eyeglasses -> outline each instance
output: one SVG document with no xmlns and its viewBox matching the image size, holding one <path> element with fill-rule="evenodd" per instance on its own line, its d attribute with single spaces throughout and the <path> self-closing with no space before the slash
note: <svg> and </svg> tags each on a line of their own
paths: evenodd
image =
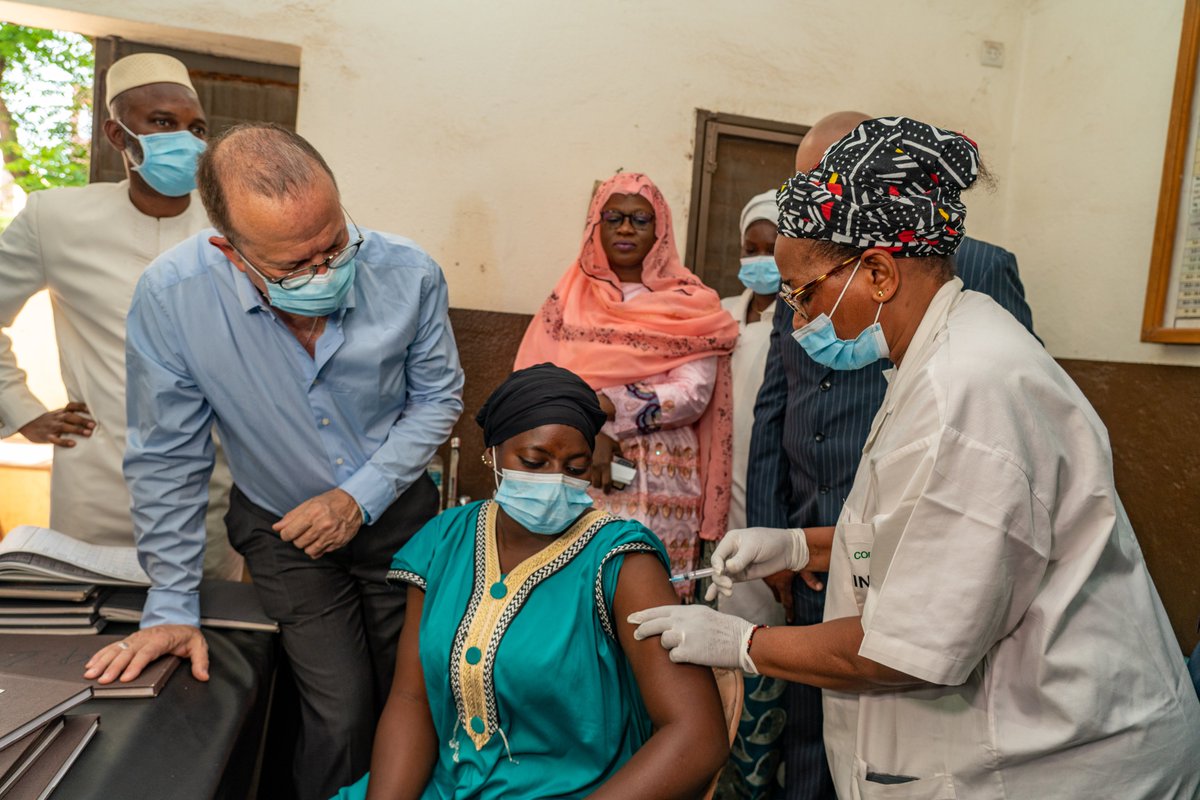
<svg viewBox="0 0 1200 800">
<path fill-rule="evenodd" d="M 268 283 L 277 285 L 286 290 L 293 290 L 301 288 L 311 282 L 320 269 L 336 270 L 348 265 L 354 258 L 365 240 L 356 224 L 347 212 L 346 216 L 354 230 L 356 239 L 320 262 L 295 269 L 278 278 L 269 277 L 251 263 L 240 250 L 234 249 L 246 264 L 261 278 Z"/>
<path fill-rule="evenodd" d="M 643 231 L 649 228 L 653 225 L 655 218 L 653 214 L 640 211 L 626 214 L 615 210 L 601 211 L 601 220 L 614 229 L 621 227 L 627 218 L 636 230 Z"/>
<path fill-rule="evenodd" d="M 802 304 L 805 298 L 810 295 L 823 282 L 859 259 L 861 256 L 855 255 L 842 262 L 826 273 L 815 278 L 796 289 L 791 289 L 785 282 L 778 294 L 779 298 L 804 319 L 808 321 L 808 315 Z"/>
</svg>

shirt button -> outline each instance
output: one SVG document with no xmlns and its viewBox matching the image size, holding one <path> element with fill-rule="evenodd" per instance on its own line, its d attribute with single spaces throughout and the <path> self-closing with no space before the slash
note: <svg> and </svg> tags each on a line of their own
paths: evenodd
<svg viewBox="0 0 1200 800">
<path fill-rule="evenodd" d="M 466 651 L 465 658 L 468 664 L 474 665 L 480 662 L 482 654 L 479 648 L 475 647 L 471 647 Z"/>
<path fill-rule="evenodd" d="M 823 442 L 826 438 L 824 434 L 819 432 L 814 435 L 814 440 L 818 443 Z"/>
<path fill-rule="evenodd" d="M 326 417 L 327 418 L 322 418 L 321 422 L 322 426 L 328 426 L 330 423 L 330 419 Z"/>
<path fill-rule="evenodd" d="M 493 598 L 497 599 L 501 599 L 505 597 L 507 593 L 507 588 L 503 582 L 495 582 L 490 588 L 490 593 Z"/>
<path fill-rule="evenodd" d="M 826 485 L 822 485 L 818 487 L 819 493 L 824 494 L 828 494 L 830 490 L 830 487 Z"/>
<path fill-rule="evenodd" d="M 473 731 L 478 734 L 481 734 L 485 732 L 485 725 L 482 719 L 478 717 L 473 717 L 470 722 L 470 726 Z"/>
<path fill-rule="evenodd" d="M 340 466 L 344 463 L 344 459 L 340 457 L 336 459 L 335 463 Z"/>
<path fill-rule="evenodd" d="M 829 379 L 825 379 L 820 382 L 819 387 L 820 391 L 827 391 L 832 387 L 832 383 Z"/>
</svg>

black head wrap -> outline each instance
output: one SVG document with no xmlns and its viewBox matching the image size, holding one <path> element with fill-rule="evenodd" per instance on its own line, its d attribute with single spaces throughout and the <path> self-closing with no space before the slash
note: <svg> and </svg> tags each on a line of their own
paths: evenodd
<svg viewBox="0 0 1200 800">
<path fill-rule="evenodd" d="M 898 115 L 865 121 L 827 150 L 817 167 L 808 173 L 798 173 L 784 184 L 776 197 L 780 215 L 779 234 L 787 237 L 824 240 L 860 248 L 881 247 L 906 256 L 945 256 L 955 252 L 964 232 L 966 209 L 959 195 L 976 181 L 979 165 L 977 144 L 963 135 Z"/>
<path fill-rule="evenodd" d="M 601 408 L 595 391 L 575 373 L 550 363 L 542 363 L 512 373 L 491 395 L 476 416 L 476 421 L 483 430 L 485 447 L 493 447 L 520 433 L 548 424 L 563 424 L 579 430 L 585 437 L 590 447 L 594 448 L 596 435 L 608 417 Z"/>
</svg>

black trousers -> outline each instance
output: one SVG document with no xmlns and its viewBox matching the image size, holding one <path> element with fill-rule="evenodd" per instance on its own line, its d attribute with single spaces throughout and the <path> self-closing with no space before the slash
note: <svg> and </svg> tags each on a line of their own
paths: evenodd
<svg viewBox="0 0 1200 800">
<path fill-rule="evenodd" d="M 837 800 L 827 761 L 823 735 L 823 710 L 821 689 L 802 684 L 789 683 L 786 693 L 787 719 L 783 735 L 784 789 L 782 796 L 785 800 Z M 794 625 L 810 625 L 822 622 L 826 591 L 814 592 L 796 575 L 792 588 L 794 612 Z M 829 583 L 827 574 L 818 574 L 824 584 Z"/>
<path fill-rule="evenodd" d="M 291 666 L 299 696 L 300 710 L 292 773 L 299 798 L 324 800 L 368 771 L 375 728 L 392 680 L 398 637 L 404 618 L 406 592 L 388 586 L 384 581 L 394 553 L 437 512 L 437 489 L 424 475 L 373 524 L 363 527 L 345 547 L 314 560 L 270 528 L 280 518 L 253 503 L 234 485 L 226 518 L 231 545 L 243 556 L 266 613 L 280 624 L 282 645 Z"/>
</svg>

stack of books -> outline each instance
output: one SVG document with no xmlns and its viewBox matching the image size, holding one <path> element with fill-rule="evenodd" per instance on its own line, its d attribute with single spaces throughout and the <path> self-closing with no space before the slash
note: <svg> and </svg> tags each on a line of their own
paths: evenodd
<svg viewBox="0 0 1200 800">
<path fill-rule="evenodd" d="M 42 800 L 50 795 L 99 728 L 99 714 L 66 714 L 92 696 L 92 688 L 84 683 L 0 672 L 0 796 L 6 800 Z"/>
<path fill-rule="evenodd" d="M 15 633 L 33 633 L 63 635 L 100 633 L 106 621 L 99 612 L 108 590 L 93 584 L 64 584 L 21 581 L 0 581 L 0 634 Z"/>
<path fill-rule="evenodd" d="M 69 635 L 100 632 L 106 624 L 99 610 L 110 586 L 148 586 L 150 581 L 138 563 L 135 548 L 98 546 L 79 541 L 51 529 L 20 525 L 0 540 L 0 633 L 31 633 Z"/>
<path fill-rule="evenodd" d="M 0 634 L 29 633 L 68 635 L 100 632 L 107 621 L 136 623 L 140 621 L 150 581 L 138 561 L 135 547 L 97 546 L 80 541 L 53 530 L 29 526 L 18 526 L 0 540 Z M 207 627 L 272 632 L 280 630 L 277 623 L 265 614 L 253 585 L 234 581 L 203 580 L 199 588 L 201 625 Z"/>
</svg>

